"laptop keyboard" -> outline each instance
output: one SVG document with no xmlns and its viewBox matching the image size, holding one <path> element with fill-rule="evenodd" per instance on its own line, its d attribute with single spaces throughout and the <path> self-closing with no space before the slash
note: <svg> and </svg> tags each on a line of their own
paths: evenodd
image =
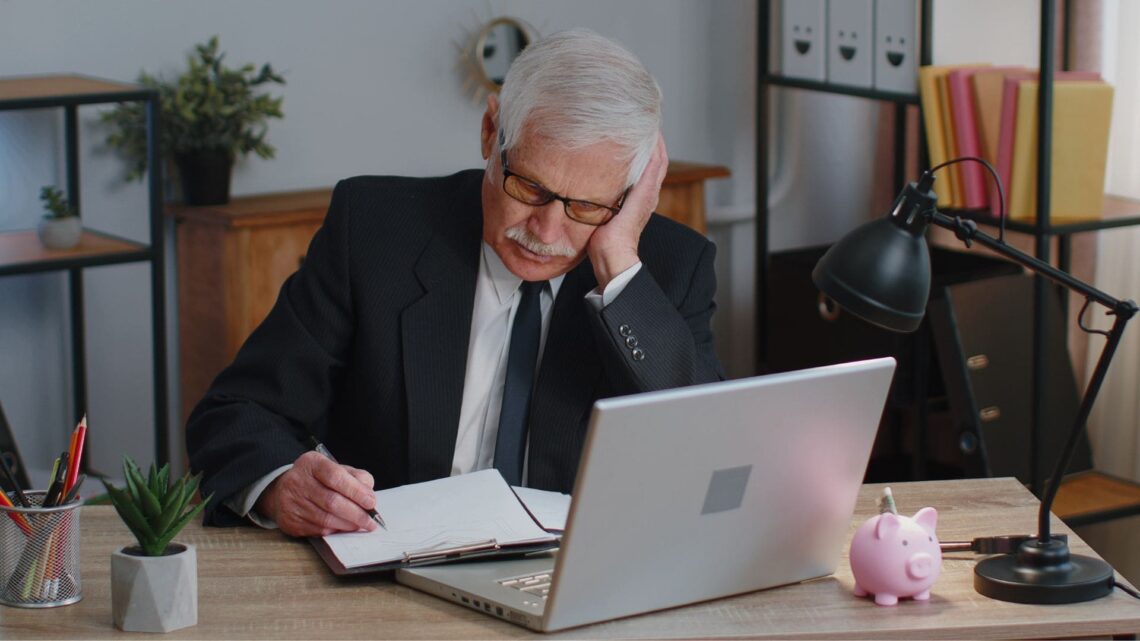
<svg viewBox="0 0 1140 641">
<path fill-rule="evenodd" d="M 544 572 L 542 573 L 497 580 L 499 584 L 508 587 L 514 588 L 532 595 L 539 597 L 545 601 L 548 596 L 552 581 L 552 572 Z"/>
</svg>

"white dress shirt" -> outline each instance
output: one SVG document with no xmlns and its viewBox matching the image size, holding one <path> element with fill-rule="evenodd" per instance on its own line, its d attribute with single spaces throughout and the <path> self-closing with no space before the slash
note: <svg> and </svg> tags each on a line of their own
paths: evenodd
<svg viewBox="0 0 1140 641">
<path fill-rule="evenodd" d="M 495 251 L 484 243 L 476 284 L 459 423 L 451 470 L 451 476 L 493 467 L 499 420 L 505 383 L 510 338 L 514 319 L 521 298 L 520 287 L 522 280 L 507 269 Z M 563 275 L 550 280 L 548 288 L 542 288 L 540 295 L 541 327 L 537 368 L 540 364 L 555 299 L 564 279 Z"/>
<path fill-rule="evenodd" d="M 522 281 L 509 270 L 490 246 L 484 243 L 477 278 L 459 423 L 451 470 L 451 476 L 493 467 L 495 447 L 505 379 L 510 332 L 520 298 L 519 287 Z M 262 492 L 272 481 L 291 468 L 290 464 L 277 468 L 225 502 L 238 515 L 248 516 L 255 524 L 273 529 L 277 524 L 252 510 Z M 641 268 L 639 262 L 611 280 L 602 293 L 597 288 L 586 294 L 585 299 L 598 312 L 618 296 Z M 540 298 L 542 326 L 539 353 L 540 364 L 555 300 L 565 275 L 561 275 L 549 281 L 550 289 L 544 288 Z M 527 479 L 527 466 L 524 458 L 523 480 Z"/>
</svg>

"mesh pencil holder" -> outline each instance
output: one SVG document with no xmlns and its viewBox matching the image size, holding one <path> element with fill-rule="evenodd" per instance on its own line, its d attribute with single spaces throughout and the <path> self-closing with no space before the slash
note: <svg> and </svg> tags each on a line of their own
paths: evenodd
<svg viewBox="0 0 1140 641">
<path fill-rule="evenodd" d="M 45 508 L 40 506 L 46 492 L 37 491 L 25 493 L 32 507 L 9 507 L 0 505 L 0 603 L 11 606 L 34 608 L 56 607 L 78 602 L 82 597 L 80 574 L 80 518 L 82 501 L 77 500 L 65 505 Z"/>
</svg>

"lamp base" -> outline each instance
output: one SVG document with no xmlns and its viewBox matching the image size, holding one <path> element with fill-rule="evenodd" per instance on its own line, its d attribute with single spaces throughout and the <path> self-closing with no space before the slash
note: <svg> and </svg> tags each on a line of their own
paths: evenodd
<svg viewBox="0 0 1140 641">
<path fill-rule="evenodd" d="M 1070 554 L 1066 543 L 1055 539 L 1042 543 L 1034 538 L 1023 543 L 1016 554 L 1001 555 L 984 559 L 975 566 L 974 586 L 976 591 L 985 596 L 1003 601 L 1033 604 L 1057 604 L 1087 601 L 1106 596 L 1112 592 L 1115 583 L 1114 572 L 1110 565 L 1096 558 Z"/>
</svg>

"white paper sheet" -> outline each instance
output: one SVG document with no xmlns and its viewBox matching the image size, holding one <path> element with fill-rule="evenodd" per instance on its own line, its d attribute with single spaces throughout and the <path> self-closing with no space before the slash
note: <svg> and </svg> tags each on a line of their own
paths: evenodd
<svg viewBox="0 0 1140 641">
<path fill-rule="evenodd" d="M 571 501 L 571 495 L 556 492 L 524 487 L 512 487 L 518 498 L 544 530 L 561 532 L 565 530 Z"/>
<path fill-rule="evenodd" d="M 376 492 L 376 508 L 388 526 L 371 532 L 339 533 L 323 537 L 339 561 L 348 568 L 402 560 L 405 554 L 455 548 L 495 539 L 501 545 L 551 541 L 556 539 L 540 528 L 512 492 L 497 469 L 490 469 L 463 475 L 450 477 Z"/>
</svg>

